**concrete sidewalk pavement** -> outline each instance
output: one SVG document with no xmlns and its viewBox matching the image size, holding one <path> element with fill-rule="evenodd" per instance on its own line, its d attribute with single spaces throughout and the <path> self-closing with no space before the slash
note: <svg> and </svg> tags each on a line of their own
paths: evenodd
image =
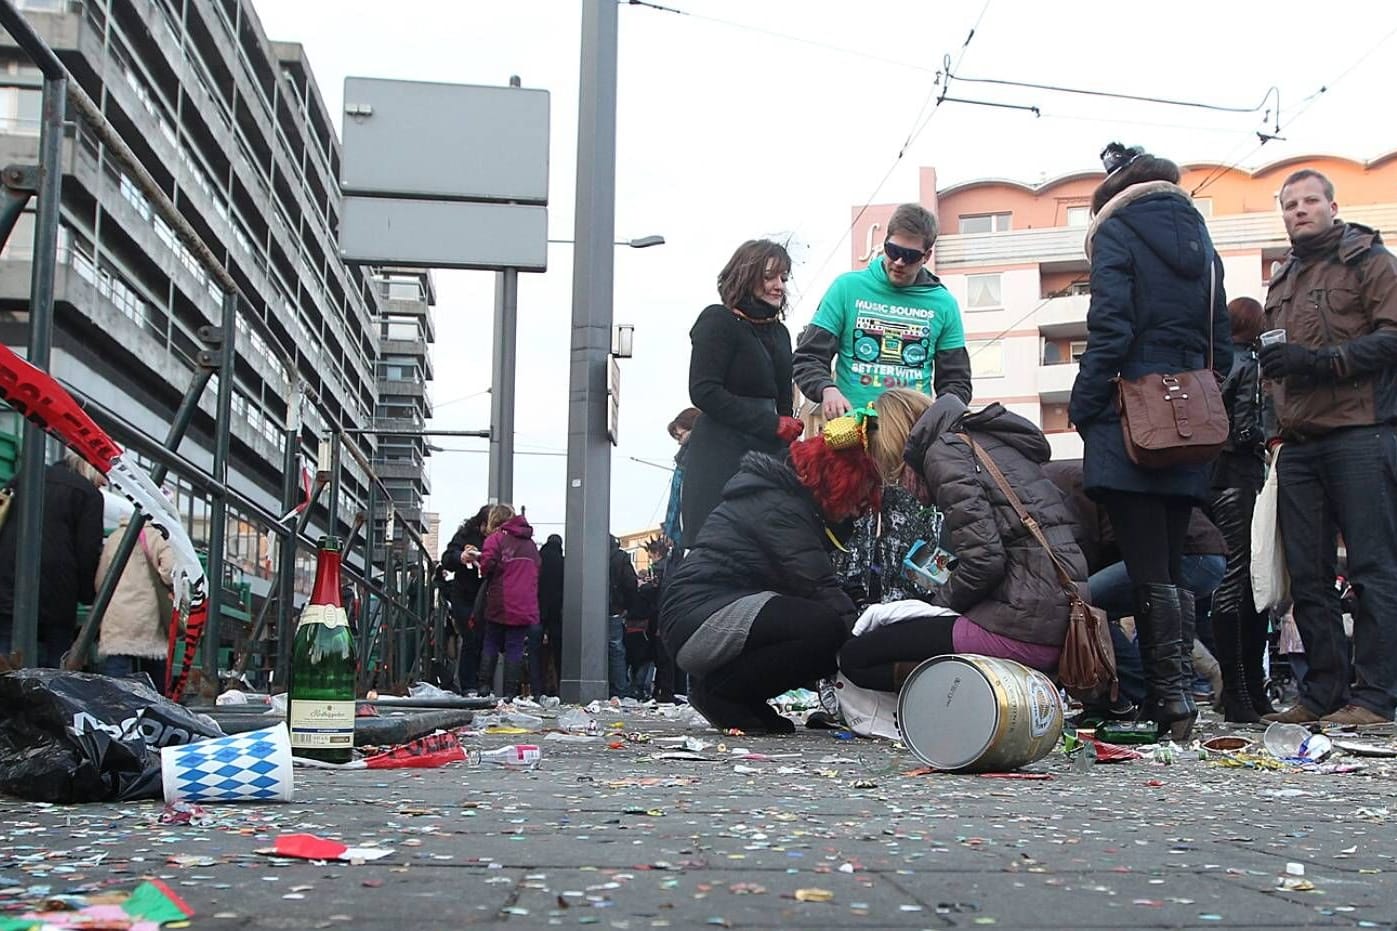
<svg viewBox="0 0 1397 931">
<path fill-rule="evenodd" d="M 534 741 L 544 748 L 543 767 L 529 772 L 459 765 L 434 770 L 330 771 L 298 768 L 294 804 L 206 806 L 213 824 L 161 825 L 159 802 L 59 807 L 0 800 L 0 916 L 49 894 L 102 887 L 132 888 L 143 874 L 161 877 L 195 908 L 194 928 L 448 928 L 474 925 L 645 927 L 881 928 L 1392 927 L 1397 923 L 1397 783 L 1390 763 L 1374 759 L 1359 773 L 1325 775 L 1229 768 L 1189 758 L 1168 767 L 1139 761 L 1077 771 L 1060 752 L 1030 769 L 1044 780 L 922 774 L 912 755 L 886 742 L 839 740 L 829 731 L 803 731 L 792 737 L 751 738 L 687 729 L 641 712 L 602 712 L 600 723 L 625 725 L 588 744 L 500 734 L 468 739 L 472 747 Z M 302 832 L 394 849 L 387 858 L 360 864 L 280 860 L 257 854 L 280 834 Z M 660 759 L 675 734 L 710 742 L 697 759 Z"/>
</svg>

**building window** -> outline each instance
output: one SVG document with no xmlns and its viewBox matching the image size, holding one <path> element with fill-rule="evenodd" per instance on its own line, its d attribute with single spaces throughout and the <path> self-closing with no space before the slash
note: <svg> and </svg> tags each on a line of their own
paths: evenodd
<svg viewBox="0 0 1397 931">
<path fill-rule="evenodd" d="M 1193 198 L 1192 202 L 1194 206 L 1204 218 L 1211 218 L 1213 215 L 1213 202 L 1212 198 L 1206 197 L 1201 198 Z"/>
<path fill-rule="evenodd" d="M 0 88 L 0 131 L 23 135 L 39 135 L 42 109 L 42 94 L 41 90 L 13 87 Z"/>
<path fill-rule="evenodd" d="M 967 276 L 967 307 L 972 310 L 997 309 L 1003 307 L 1002 300 L 1001 274 L 989 274 L 971 275 Z"/>
<path fill-rule="evenodd" d="M 1069 227 L 1085 227 L 1089 225 L 1090 217 L 1090 208 L 1087 206 L 1070 206 L 1066 208 L 1066 225 Z"/>
<path fill-rule="evenodd" d="M 1069 345 L 1069 352 L 1071 362 L 1075 363 L 1079 362 L 1087 347 L 1087 340 L 1073 340 Z"/>
<path fill-rule="evenodd" d="M 1005 374 L 1004 361 L 1004 346 L 1002 340 L 967 340 L 966 348 L 969 353 L 973 378 L 1000 377 Z"/>
<path fill-rule="evenodd" d="M 1011 212 L 985 214 L 965 215 L 959 216 L 959 234 L 1000 232 L 1007 231 L 1011 228 Z"/>
</svg>

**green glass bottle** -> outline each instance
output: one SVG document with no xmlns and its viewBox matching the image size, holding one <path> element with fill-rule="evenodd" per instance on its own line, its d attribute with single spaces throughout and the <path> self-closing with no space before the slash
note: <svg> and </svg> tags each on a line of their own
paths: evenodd
<svg viewBox="0 0 1397 931">
<path fill-rule="evenodd" d="M 288 700 L 288 723 L 293 754 L 327 762 L 348 763 L 353 756 L 356 688 L 356 645 L 341 598 L 341 542 L 335 537 L 322 537 L 318 548 L 316 577 L 311 597 L 303 608 L 292 647 L 291 678 Z"/>
</svg>

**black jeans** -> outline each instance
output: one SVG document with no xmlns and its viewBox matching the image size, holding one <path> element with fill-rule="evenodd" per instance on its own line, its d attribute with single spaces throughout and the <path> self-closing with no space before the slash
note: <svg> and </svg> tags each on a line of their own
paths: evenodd
<svg viewBox="0 0 1397 931">
<path fill-rule="evenodd" d="M 954 653 L 953 631 L 956 616 L 913 618 L 874 629 L 849 640 L 839 652 L 839 665 L 843 675 L 856 686 L 877 691 L 898 692 L 894 674 L 894 664 L 906 662 L 917 663 L 932 657 Z"/>
<path fill-rule="evenodd" d="M 1291 586 L 1295 620 L 1306 650 L 1309 668 L 1299 687 L 1301 701 L 1309 711 L 1326 714 L 1352 703 L 1391 719 L 1397 706 L 1397 551 L 1397 432 L 1391 425 L 1341 429 L 1309 442 L 1285 444 L 1278 459 L 1278 514 Z M 1335 586 L 1337 570 L 1337 538 L 1341 533 L 1346 546 L 1348 575 L 1357 598 L 1353 635 L 1356 660 L 1352 660 L 1342 626 L 1339 594 Z"/>
<path fill-rule="evenodd" d="M 717 696 L 745 705 L 753 705 L 814 680 L 835 673 L 837 652 L 847 636 L 847 628 L 842 618 L 823 602 L 777 595 L 766 603 L 755 618 L 741 654 L 702 678 L 705 687 Z"/>
</svg>

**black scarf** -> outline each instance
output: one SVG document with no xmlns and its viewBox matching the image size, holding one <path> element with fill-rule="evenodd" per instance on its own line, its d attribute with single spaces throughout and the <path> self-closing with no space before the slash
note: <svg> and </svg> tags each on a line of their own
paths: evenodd
<svg viewBox="0 0 1397 931">
<path fill-rule="evenodd" d="M 1342 238 L 1346 228 L 1346 224 L 1342 222 L 1335 222 L 1327 229 L 1315 235 L 1292 240 L 1292 253 L 1299 259 L 1304 261 L 1334 252 Z"/>
<path fill-rule="evenodd" d="M 736 309 L 740 311 L 750 320 L 764 322 L 777 317 L 781 312 L 781 308 L 771 304 L 752 295 L 747 295 L 736 302 Z"/>
</svg>

